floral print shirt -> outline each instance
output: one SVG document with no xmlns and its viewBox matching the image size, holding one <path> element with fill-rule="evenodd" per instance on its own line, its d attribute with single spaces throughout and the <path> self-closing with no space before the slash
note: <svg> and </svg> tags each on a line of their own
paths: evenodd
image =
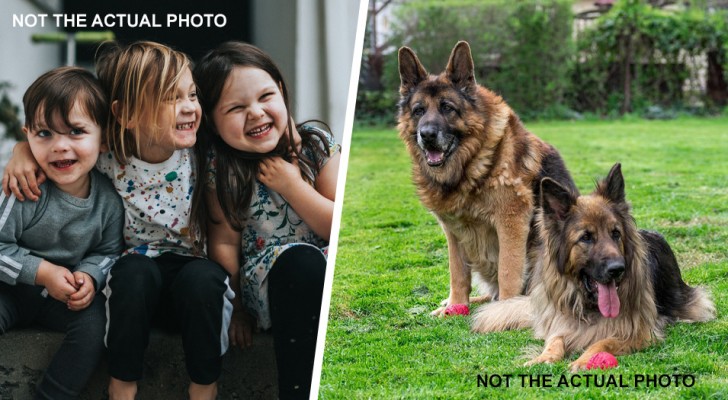
<svg viewBox="0 0 728 400">
<path fill-rule="evenodd" d="M 279 255 L 286 249 L 292 246 L 305 244 L 315 246 L 326 254 L 328 243 L 313 232 L 281 195 L 269 189 L 256 179 L 250 207 L 249 219 L 241 233 L 241 287 L 243 304 L 257 317 L 259 328 L 266 329 L 271 326 L 267 294 L 267 275 Z M 216 169 L 214 153 L 208 160 L 208 175 L 207 180 L 208 188 L 214 189 Z M 341 149 L 330 133 L 322 131 L 327 139 L 327 143 L 318 142 L 322 147 L 326 146 L 332 156 Z M 304 149 L 303 156 L 314 159 L 310 150 Z M 330 157 L 326 157 L 319 162 L 320 169 L 329 161 Z"/>
</svg>

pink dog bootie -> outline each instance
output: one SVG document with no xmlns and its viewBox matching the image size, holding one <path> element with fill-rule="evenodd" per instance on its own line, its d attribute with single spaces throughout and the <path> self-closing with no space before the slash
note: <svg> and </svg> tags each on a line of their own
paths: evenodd
<svg viewBox="0 0 728 400">
<path fill-rule="evenodd" d="M 454 304 L 447 306 L 447 307 L 444 312 L 444 314 L 448 316 L 455 315 L 469 315 L 469 309 L 468 305 L 464 304 Z"/>
</svg>

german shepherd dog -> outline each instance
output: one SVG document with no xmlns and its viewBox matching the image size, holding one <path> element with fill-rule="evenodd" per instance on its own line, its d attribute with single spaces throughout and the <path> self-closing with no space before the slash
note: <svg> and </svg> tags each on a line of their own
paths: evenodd
<svg viewBox="0 0 728 400">
<path fill-rule="evenodd" d="M 474 77 L 474 65 L 469 45 L 461 40 L 452 50 L 446 70 L 438 75 L 429 75 L 413 51 L 405 46 L 399 50 L 400 96 L 398 129 L 413 162 L 413 179 L 421 202 L 435 215 L 444 231 L 448 245 L 450 280 L 450 295 L 432 315 L 442 315 L 449 305 L 509 298 L 520 294 L 525 290 L 524 271 L 529 263 L 527 251 L 534 247 L 533 218 L 542 178 L 547 176 L 574 190 L 575 186 L 560 156 L 554 148 L 526 130 L 515 113 L 500 96 L 477 84 Z M 480 278 L 480 297 L 471 297 L 471 270 Z"/>
<path fill-rule="evenodd" d="M 479 333 L 518 328 L 533 327 L 536 337 L 546 341 L 543 353 L 526 364 L 551 363 L 561 360 L 566 354 L 587 349 L 570 367 L 573 372 L 584 368 L 594 354 L 605 351 L 617 355 L 636 351 L 662 339 L 664 326 L 679 320 L 689 322 L 707 321 L 715 318 L 716 310 L 708 294 L 701 288 L 690 287 L 683 281 L 674 253 L 664 238 L 659 233 L 637 229 L 625 198 L 624 183 L 620 164 L 615 164 L 605 179 L 597 183 L 595 192 L 582 196 L 548 178 L 543 179 L 541 186 L 540 212 L 537 221 L 541 237 L 540 262 L 535 266 L 533 290 L 529 296 L 521 296 L 479 308 L 473 318 L 473 329 Z"/>
</svg>

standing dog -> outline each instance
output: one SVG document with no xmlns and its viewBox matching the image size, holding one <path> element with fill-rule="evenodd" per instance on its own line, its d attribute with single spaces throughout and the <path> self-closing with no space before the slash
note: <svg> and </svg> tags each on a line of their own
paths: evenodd
<svg viewBox="0 0 728 400">
<path fill-rule="evenodd" d="M 529 249 L 533 248 L 537 238 L 532 232 L 534 209 L 539 194 L 541 178 L 549 177 L 574 190 L 575 186 L 561 158 L 555 149 L 525 129 L 518 117 L 502 98 L 475 82 L 474 65 L 469 46 L 466 42 L 459 42 L 452 51 L 445 71 L 438 75 L 429 75 L 412 50 L 406 47 L 399 49 L 399 71 L 401 80 L 398 129 L 413 161 L 413 180 L 422 203 L 436 216 L 447 238 L 450 276 L 450 295 L 432 315 L 442 315 L 447 306 L 516 296 L 524 291 L 524 270 L 529 261 L 527 255 Z M 481 297 L 471 299 L 471 271 L 476 273 L 481 282 Z"/>
<path fill-rule="evenodd" d="M 623 177 L 620 164 L 616 164 L 591 195 L 583 196 L 547 178 L 541 184 L 541 214 L 537 217 L 542 241 L 540 261 L 535 267 L 534 286 L 529 297 L 523 296 L 481 307 L 473 317 L 473 329 L 482 333 L 517 328 L 533 327 L 535 336 L 546 341 L 544 352 L 526 364 L 551 363 L 561 360 L 567 353 L 587 349 L 571 366 L 572 371 L 586 368 L 587 363 L 594 354 L 605 351 L 616 355 L 629 353 L 641 349 L 662 338 L 665 325 L 679 320 L 692 322 L 715 319 L 716 308 L 703 288 L 690 288 L 682 279 L 675 256 L 665 239 L 657 233 L 637 229 L 625 198 Z"/>
</svg>

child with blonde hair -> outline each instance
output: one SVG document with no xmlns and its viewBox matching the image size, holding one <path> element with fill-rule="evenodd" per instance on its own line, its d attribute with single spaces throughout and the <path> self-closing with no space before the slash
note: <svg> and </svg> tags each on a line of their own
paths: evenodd
<svg viewBox="0 0 728 400">
<path fill-rule="evenodd" d="M 181 330 L 187 370 L 191 381 L 189 393 L 191 399 L 212 399 L 216 397 L 222 357 L 228 346 L 228 329 L 232 308 L 228 274 L 219 264 L 199 257 L 203 244 L 193 242 L 190 215 L 193 189 L 197 180 L 193 148 L 201 118 L 201 110 L 187 55 L 155 42 L 137 42 L 126 46 L 110 45 L 102 48 L 96 61 L 97 74 L 107 94 L 113 115 L 106 129 L 111 152 L 101 156 L 96 167 L 111 179 L 118 193 L 122 196 L 126 218 L 124 233 L 127 249 L 109 276 L 107 287 L 108 325 L 106 335 L 110 376 L 109 393 L 111 399 L 133 399 L 137 391 L 137 383 L 142 377 L 144 351 L 148 344 L 150 331 L 153 322 Z M 35 178 L 21 173 L 10 173 L 27 181 Z"/>
</svg>

